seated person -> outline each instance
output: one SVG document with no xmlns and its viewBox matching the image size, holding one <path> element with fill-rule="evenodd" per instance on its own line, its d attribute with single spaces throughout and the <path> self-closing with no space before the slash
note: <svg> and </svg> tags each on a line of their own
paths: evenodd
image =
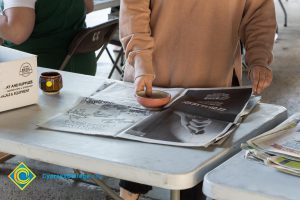
<svg viewBox="0 0 300 200">
<path fill-rule="evenodd" d="M 38 66 L 55 69 L 59 69 L 66 55 L 68 47 L 73 38 L 78 31 L 85 27 L 85 21 L 86 13 L 91 12 L 94 4 L 92 0 L 25 0 L 2 0 L 2 6 L 3 14 L 0 18 L 0 36 L 4 41 L 3 45 L 12 48 L 37 55 Z M 68 71 L 90 75 L 95 75 L 96 71 L 96 62 L 95 53 L 89 53 L 85 54 L 80 54 L 72 56 L 71 60 L 65 68 L 66 71 Z"/>
</svg>

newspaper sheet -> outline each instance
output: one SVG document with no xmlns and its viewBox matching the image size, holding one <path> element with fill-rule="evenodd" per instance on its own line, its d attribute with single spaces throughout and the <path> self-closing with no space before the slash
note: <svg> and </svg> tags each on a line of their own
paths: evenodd
<svg viewBox="0 0 300 200">
<path fill-rule="evenodd" d="M 233 128 L 243 111 L 251 95 L 252 91 L 250 87 L 240 88 L 190 89 L 164 89 L 171 94 L 174 100 L 166 110 L 156 112 L 141 108 L 132 95 L 134 92 L 133 84 L 118 82 L 107 82 L 89 97 L 82 98 L 77 105 L 65 112 L 56 116 L 45 122 L 39 124 L 40 127 L 49 129 L 86 134 L 109 136 L 118 137 L 146 142 L 179 146 L 202 147 L 206 147 L 211 144 L 233 132 Z"/>
<path fill-rule="evenodd" d="M 151 111 L 138 109 L 101 100 L 97 100 L 85 97 L 79 100 L 78 104 L 64 113 L 58 115 L 54 117 L 49 120 L 38 125 L 43 128 L 62 131 L 96 135 L 114 136 L 138 122 L 142 120 L 151 115 Z"/>
<path fill-rule="evenodd" d="M 124 82 L 115 82 L 111 83 L 105 83 L 105 86 L 101 85 L 97 91 L 93 93 L 90 97 L 94 99 L 97 99 L 112 102 L 114 103 L 128 106 L 142 109 L 146 109 L 146 108 L 140 105 L 136 100 L 135 95 L 134 97 L 135 91 L 135 89 L 133 84 L 132 83 Z M 153 90 L 159 90 L 164 91 L 170 94 L 171 96 L 171 102 L 170 104 L 183 93 L 185 89 L 181 88 L 164 88 L 154 87 Z"/>
<path fill-rule="evenodd" d="M 288 173 L 294 175 L 300 176 L 300 114 L 295 114 L 273 129 L 267 132 L 248 141 L 247 144 L 241 147 L 247 150 L 245 156 L 246 158 L 262 162 L 266 165 L 274 168 L 283 172 Z"/>
</svg>

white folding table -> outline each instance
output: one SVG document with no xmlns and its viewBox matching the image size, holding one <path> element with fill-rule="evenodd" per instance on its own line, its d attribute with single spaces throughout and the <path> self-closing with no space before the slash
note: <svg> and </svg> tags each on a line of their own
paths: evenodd
<svg viewBox="0 0 300 200">
<path fill-rule="evenodd" d="M 66 72 L 61 72 L 64 86 L 59 95 L 45 95 L 40 92 L 40 97 L 39 104 L 0 113 L 0 152 L 4 152 L 67 167 L 127 180 L 150 185 L 171 190 L 171 199 L 179 199 L 179 190 L 190 188 L 202 181 L 205 174 L 238 152 L 240 148 L 240 144 L 255 136 L 272 128 L 287 118 L 287 113 L 285 107 L 267 104 L 261 104 L 250 114 L 233 134 L 222 146 L 212 147 L 207 149 L 199 148 L 186 148 L 145 143 L 134 141 L 105 137 L 84 135 L 64 132 L 37 129 L 36 124 L 49 118 L 73 106 L 77 99 L 81 96 L 88 96 L 98 88 L 102 79 L 89 76 Z M 39 72 L 46 71 L 50 69 L 40 68 Z"/>
<path fill-rule="evenodd" d="M 248 160 L 244 158 L 245 151 L 242 151 L 207 174 L 204 179 L 203 190 L 204 193 L 211 198 L 218 200 L 300 200 L 300 178 L 296 176 L 291 175 L 280 172 L 273 168 L 265 166 L 262 164 L 255 161 Z"/>
</svg>

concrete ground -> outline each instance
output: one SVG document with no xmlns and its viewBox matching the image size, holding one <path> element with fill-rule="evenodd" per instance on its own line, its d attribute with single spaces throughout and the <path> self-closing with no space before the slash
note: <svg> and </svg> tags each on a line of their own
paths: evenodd
<svg viewBox="0 0 300 200">
<path fill-rule="evenodd" d="M 286 7 L 288 14 L 288 26 L 283 28 L 283 20 L 282 11 L 277 5 L 277 19 L 279 26 L 279 36 L 277 41 L 274 47 L 274 61 L 272 67 L 274 75 L 273 82 L 269 89 L 264 92 L 262 96 L 263 98 L 263 102 L 281 105 L 287 108 L 289 115 L 300 111 L 300 43 L 300 39 L 299 35 L 300 31 L 300 22 L 299 24 L 300 16 L 299 10 L 300 8 L 300 0 L 283 0 L 283 2 Z"/>
<path fill-rule="evenodd" d="M 59 174 L 72 173 L 71 169 L 29 159 L 19 156 L 17 156 L 4 164 L 0 164 L 0 200 L 13 200 L 17 199 L 22 200 L 66 200 L 70 199 L 91 200 L 96 199 L 101 200 L 110 199 L 100 188 L 82 183 L 77 183 L 72 180 L 65 179 L 59 180 L 46 180 L 42 178 L 42 173 L 50 173 Z M 284 28 L 282 10 L 276 5 L 279 29 L 279 37 L 274 49 L 274 62 L 272 66 L 274 74 L 274 80 L 272 85 L 267 91 L 263 93 L 263 102 L 281 105 L 289 109 L 289 115 L 300 111 L 300 36 L 300 11 L 300 0 L 283 0 L 289 15 L 288 22 L 288 27 Z M 21 161 L 26 163 L 38 177 L 23 191 L 20 190 L 6 177 L 17 165 Z M 106 77 L 110 69 L 111 64 L 107 56 L 103 55 L 98 63 L 99 67 L 97 75 Z M 168 191 L 155 189 L 153 192 L 142 198 L 143 200 L 158 199 L 168 199 Z M 118 180 L 110 178 L 104 178 L 108 184 L 117 190 L 118 188 Z M 95 16 L 91 15 L 89 21 L 95 20 Z M 109 10 L 105 10 L 100 15 L 107 14 Z"/>
</svg>

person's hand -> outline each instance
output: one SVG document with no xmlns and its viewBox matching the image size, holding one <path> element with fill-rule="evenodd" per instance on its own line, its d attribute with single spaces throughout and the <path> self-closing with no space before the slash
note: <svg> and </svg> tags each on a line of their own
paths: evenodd
<svg viewBox="0 0 300 200">
<path fill-rule="evenodd" d="M 271 84 L 273 76 L 272 75 L 272 71 L 269 69 L 265 67 L 259 66 L 254 66 L 251 70 L 249 74 L 249 77 L 252 82 L 252 89 L 254 94 L 259 94 Z"/>
<path fill-rule="evenodd" d="M 211 123 L 211 120 L 210 120 L 206 118 L 195 116 L 187 114 L 177 111 L 173 112 L 179 116 L 180 116 L 181 125 L 187 129 L 191 134 L 196 135 L 203 134 L 204 132 L 205 127 Z"/>
<path fill-rule="evenodd" d="M 135 92 L 144 91 L 146 87 L 146 96 L 152 96 L 152 88 L 153 76 L 151 75 L 144 75 L 137 77 L 135 80 Z"/>
</svg>

